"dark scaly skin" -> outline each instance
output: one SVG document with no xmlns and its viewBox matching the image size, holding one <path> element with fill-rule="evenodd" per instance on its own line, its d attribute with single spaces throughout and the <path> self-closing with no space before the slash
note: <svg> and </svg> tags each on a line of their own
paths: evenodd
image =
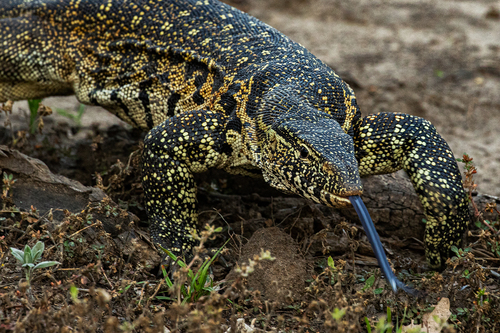
<svg viewBox="0 0 500 333">
<path fill-rule="evenodd" d="M 351 204 L 346 197 L 362 193 L 360 176 L 393 172 L 402 168 L 408 173 L 424 207 L 427 218 L 425 242 L 427 259 L 432 267 L 439 267 L 449 254 L 451 245 L 458 245 L 469 218 L 467 199 L 452 152 L 430 123 L 420 118 L 402 114 L 379 114 L 361 118 L 353 91 L 336 73 L 301 46 L 267 25 L 231 7 L 212 0 L 193 1 L 59 0 L 1 0 L 0 8 L 0 102 L 74 93 L 82 103 L 102 106 L 134 126 L 148 130 L 143 158 L 143 184 L 153 240 L 176 253 L 189 253 L 194 243 L 189 235 L 197 225 L 196 189 L 192 174 L 218 167 L 232 173 L 262 176 L 269 184 L 283 191 L 295 193 L 319 203 L 337 207 Z"/>
</svg>

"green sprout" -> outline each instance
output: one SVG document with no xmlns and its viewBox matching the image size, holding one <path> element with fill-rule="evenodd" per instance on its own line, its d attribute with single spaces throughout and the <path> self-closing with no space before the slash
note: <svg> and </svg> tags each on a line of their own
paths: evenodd
<svg viewBox="0 0 500 333">
<path fill-rule="evenodd" d="M 28 105 L 30 110 L 29 129 L 31 134 L 32 134 L 36 133 L 36 120 L 38 115 L 38 111 L 41 100 L 42 99 L 30 99 L 32 100 L 28 100 Z"/>
<path fill-rule="evenodd" d="M 35 270 L 52 266 L 56 265 L 61 263 L 54 261 L 43 261 L 37 264 L 35 263 L 40 260 L 44 250 L 44 242 L 39 241 L 31 248 L 27 245 L 25 246 L 24 251 L 11 247 L 10 249 L 13 256 L 20 262 L 22 266 L 25 270 L 25 275 L 29 286 L 30 284 Z"/>
<path fill-rule="evenodd" d="M 74 112 L 69 112 L 63 109 L 55 109 L 58 114 L 71 120 L 75 123 L 77 127 L 81 127 L 82 125 L 81 119 L 85 111 L 85 106 L 84 104 L 80 104 L 77 112 L 75 116 Z"/>
<path fill-rule="evenodd" d="M 207 258 L 195 274 L 193 270 L 183 261 L 168 250 L 161 247 L 162 250 L 179 266 L 187 271 L 187 283 L 181 285 L 179 289 L 178 300 L 182 304 L 186 304 L 188 301 L 195 302 L 202 296 L 206 296 L 213 292 L 215 289 L 214 283 L 208 273 L 210 267 L 222 250 L 224 246 L 222 246 L 211 259 Z M 169 277 L 163 265 L 162 266 L 162 270 L 166 283 L 169 288 L 174 288 L 174 283 Z M 172 300 L 170 298 L 162 297 L 161 296 L 157 298 Z"/>
</svg>

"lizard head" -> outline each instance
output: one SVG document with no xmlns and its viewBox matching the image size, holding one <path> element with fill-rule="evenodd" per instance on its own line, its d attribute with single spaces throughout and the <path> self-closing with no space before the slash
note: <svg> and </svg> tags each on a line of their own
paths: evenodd
<svg viewBox="0 0 500 333">
<path fill-rule="evenodd" d="M 354 152 L 354 145 L 352 137 L 345 133 L 338 122 L 330 115 L 312 108 L 303 106 L 299 112 L 288 112 L 276 117 L 265 133 L 266 138 L 261 145 L 261 166 L 264 177 L 269 184 L 283 191 L 295 193 L 319 203 L 335 207 L 350 205 L 348 197 L 354 195 L 361 195 L 362 189 L 357 162 Z"/>
</svg>

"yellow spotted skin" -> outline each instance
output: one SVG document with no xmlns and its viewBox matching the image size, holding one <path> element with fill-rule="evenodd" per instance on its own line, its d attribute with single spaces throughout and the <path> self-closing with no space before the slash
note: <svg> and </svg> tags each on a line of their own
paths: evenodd
<svg viewBox="0 0 500 333">
<path fill-rule="evenodd" d="M 459 171 L 449 148 L 430 123 L 417 117 L 400 114 L 380 114 L 361 118 L 353 90 L 332 70 L 304 48 L 269 26 L 225 4 L 212 0 L 1 0 L 0 5 L 0 102 L 74 93 L 82 103 L 102 106 L 134 126 L 148 130 L 143 157 L 143 184 L 153 240 L 176 253 L 189 253 L 194 243 L 189 235 L 197 226 L 196 187 L 192 174 L 212 168 L 220 168 L 232 173 L 263 177 L 272 186 L 330 206 L 350 205 L 348 196 L 362 193 L 360 177 L 404 169 L 409 175 L 425 209 L 427 220 L 425 241 L 427 258 L 433 267 L 439 267 L 449 254 L 451 245 L 458 245 L 469 218 L 468 206 Z"/>
</svg>

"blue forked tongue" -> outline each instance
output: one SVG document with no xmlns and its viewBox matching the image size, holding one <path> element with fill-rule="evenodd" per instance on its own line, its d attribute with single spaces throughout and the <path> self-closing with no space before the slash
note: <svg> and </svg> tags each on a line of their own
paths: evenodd
<svg viewBox="0 0 500 333">
<path fill-rule="evenodd" d="M 357 196 L 348 196 L 361 221 L 366 234 L 377 259 L 379 265 L 389 284 L 394 292 L 399 288 L 414 296 L 420 296 L 421 292 L 407 286 L 395 276 L 387 260 L 387 258 L 381 242 L 372 220 L 363 202 L 360 197 L 356 195 Z"/>
</svg>

